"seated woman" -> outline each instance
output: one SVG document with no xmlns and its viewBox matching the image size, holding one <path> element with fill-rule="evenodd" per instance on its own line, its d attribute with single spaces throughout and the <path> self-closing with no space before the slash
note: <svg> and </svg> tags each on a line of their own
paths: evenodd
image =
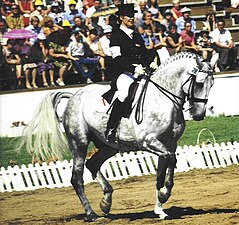
<svg viewBox="0 0 239 225">
<path fill-rule="evenodd" d="M 164 25 L 158 24 L 157 25 L 155 30 L 156 32 L 154 34 L 156 38 L 154 46 L 154 48 L 159 56 L 160 64 L 164 62 L 170 57 L 169 53 L 166 47 L 167 47 L 165 32 L 166 29 Z"/>
<path fill-rule="evenodd" d="M 37 64 L 37 68 L 38 74 L 42 75 L 43 86 L 45 87 L 49 87 L 48 81 L 46 75 L 47 77 L 47 73 L 49 73 L 50 79 L 50 86 L 53 87 L 55 86 L 54 79 L 54 70 L 55 66 L 54 66 L 53 62 L 50 61 L 49 56 L 49 48 L 48 43 L 44 34 L 42 34 L 42 33 L 38 35 L 37 40 L 30 50 L 32 55 L 34 58 Z"/>
<path fill-rule="evenodd" d="M 45 36 L 47 36 L 56 31 L 64 29 L 62 27 L 58 25 L 54 22 L 53 18 L 52 18 L 49 16 L 44 16 L 43 21 L 42 19 L 41 24 L 42 30 Z"/>
<path fill-rule="evenodd" d="M 191 31 L 192 25 L 190 22 L 185 22 L 185 30 L 182 30 L 180 34 L 181 38 L 182 38 L 183 44 L 182 51 L 197 53 L 198 53 L 199 49 L 199 48 L 195 43 L 195 36 L 193 32 Z"/>
<path fill-rule="evenodd" d="M 2 48 L 5 63 L 3 63 L 4 66 L 7 71 L 9 71 L 9 81 L 10 89 L 15 89 L 21 85 L 21 78 L 22 78 L 21 74 L 22 68 L 21 63 L 21 59 L 19 55 L 16 52 L 13 47 L 15 44 L 15 40 L 8 39 L 7 44 L 6 46 L 3 46 L 3 50 Z M 17 82 L 18 80 L 18 84 Z"/>
<path fill-rule="evenodd" d="M 167 44 L 167 48 L 169 52 L 169 53 L 171 56 L 181 51 L 182 43 L 183 43 L 182 38 L 177 32 L 177 28 L 176 24 L 172 24 L 167 28 L 169 28 L 168 35 L 166 39 Z"/>
<path fill-rule="evenodd" d="M 52 34 L 47 37 L 47 39 L 49 42 L 49 58 L 54 64 L 55 68 L 59 69 L 59 79 L 56 80 L 56 83 L 60 86 L 65 86 L 64 79 L 64 75 L 68 68 L 73 65 L 72 64 L 71 61 L 72 57 L 69 56 L 66 50 L 66 46 L 67 46 L 69 39 L 70 41 L 70 36 L 67 36 L 62 30 L 54 32 Z"/>
<path fill-rule="evenodd" d="M 20 57 L 21 59 L 21 63 L 25 76 L 26 83 L 25 84 L 27 89 L 35 88 L 39 88 L 38 87 L 36 84 L 36 64 L 30 53 L 30 43 L 25 39 L 18 39 L 15 44 L 14 47 L 15 50 Z M 30 84 L 29 77 L 31 72 L 32 76 L 32 87 Z"/>
<path fill-rule="evenodd" d="M 213 52 L 216 53 L 212 46 L 212 39 L 209 35 L 209 32 L 207 28 L 202 28 L 202 29 L 197 39 L 196 38 L 196 42 L 199 48 L 199 52 L 201 53 L 203 58 L 208 61 L 209 61 L 212 56 Z"/>
<path fill-rule="evenodd" d="M 102 79 L 104 79 L 105 63 L 104 57 L 105 55 L 102 47 L 97 34 L 98 34 L 96 29 L 91 29 L 87 38 L 86 37 L 86 42 L 87 42 L 90 48 L 93 52 L 94 53 L 93 58 L 94 58 L 99 61 L 100 66 Z"/>
</svg>

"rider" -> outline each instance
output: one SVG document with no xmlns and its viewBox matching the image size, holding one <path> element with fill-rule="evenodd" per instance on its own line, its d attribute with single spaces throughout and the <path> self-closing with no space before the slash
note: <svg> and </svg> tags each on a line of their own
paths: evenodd
<svg viewBox="0 0 239 225">
<path fill-rule="evenodd" d="M 113 60 L 112 67 L 114 69 L 113 74 L 111 85 L 111 90 L 104 94 L 103 97 L 107 100 L 109 100 L 109 96 L 112 96 L 118 89 L 118 95 L 115 101 L 114 101 L 112 110 L 107 124 L 107 128 L 105 132 L 105 136 L 107 141 L 112 143 L 116 141 L 115 140 L 116 130 L 121 119 L 123 114 L 124 106 L 124 102 L 128 95 L 130 85 L 131 85 L 138 76 L 145 73 L 145 67 L 150 65 L 151 68 L 156 69 L 157 65 L 153 60 L 153 59 L 147 51 L 142 38 L 140 34 L 134 31 L 134 13 L 138 12 L 134 8 L 134 4 L 123 4 L 118 6 L 118 12 L 116 13 L 119 17 L 120 23 L 121 23 L 118 29 L 117 28 L 113 30 L 111 38 L 110 45 Z"/>
</svg>

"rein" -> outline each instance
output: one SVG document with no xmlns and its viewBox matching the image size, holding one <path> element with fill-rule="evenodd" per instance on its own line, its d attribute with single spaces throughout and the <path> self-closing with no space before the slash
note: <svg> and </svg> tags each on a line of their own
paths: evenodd
<svg viewBox="0 0 239 225">
<path fill-rule="evenodd" d="M 180 107 L 180 104 L 178 100 L 180 100 L 182 101 L 183 99 L 175 95 L 167 90 L 150 79 L 150 78 L 153 73 L 153 71 L 151 70 L 149 70 L 149 74 L 143 77 L 146 77 L 146 81 L 143 87 L 136 107 L 135 116 L 136 123 L 138 124 L 142 123 L 143 119 L 143 107 L 145 99 L 145 97 L 149 81 L 155 85 L 165 96 L 169 98 L 172 102 Z"/>
</svg>

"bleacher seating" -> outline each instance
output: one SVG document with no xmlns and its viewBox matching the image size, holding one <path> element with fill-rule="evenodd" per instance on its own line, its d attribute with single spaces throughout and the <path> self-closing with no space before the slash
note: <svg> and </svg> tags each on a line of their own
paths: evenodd
<svg viewBox="0 0 239 225">
<path fill-rule="evenodd" d="M 191 16 L 196 22 L 196 30 L 197 34 L 204 26 L 203 20 L 204 22 L 206 18 L 206 15 L 205 15 L 208 10 L 215 10 L 216 12 L 216 19 L 221 18 L 225 19 L 226 24 L 226 28 L 229 29 L 232 35 L 234 41 L 238 46 L 239 44 L 239 24 L 235 22 L 237 17 L 239 16 L 239 8 L 236 9 L 231 7 L 224 7 L 222 6 L 226 6 L 227 2 L 226 1 L 218 0 L 191 0 L 193 1 L 187 0 L 181 0 L 180 3 L 181 7 L 187 6 L 187 7 L 191 8 Z M 172 0 L 159 0 L 159 5 L 164 11 L 165 9 L 166 8 L 171 8 L 172 6 Z M 217 7 L 218 5 L 223 7 Z"/>
</svg>

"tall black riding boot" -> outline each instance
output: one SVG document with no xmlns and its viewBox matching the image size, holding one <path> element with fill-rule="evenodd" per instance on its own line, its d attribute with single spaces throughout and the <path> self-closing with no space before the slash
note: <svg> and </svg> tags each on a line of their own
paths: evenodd
<svg viewBox="0 0 239 225">
<path fill-rule="evenodd" d="M 124 107 L 124 103 L 116 99 L 113 104 L 113 106 L 109 119 L 107 123 L 107 130 L 105 132 L 105 136 L 107 141 L 111 143 L 115 142 L 115 140 L 116 130 L 123 115 Z"/>
</svg>

